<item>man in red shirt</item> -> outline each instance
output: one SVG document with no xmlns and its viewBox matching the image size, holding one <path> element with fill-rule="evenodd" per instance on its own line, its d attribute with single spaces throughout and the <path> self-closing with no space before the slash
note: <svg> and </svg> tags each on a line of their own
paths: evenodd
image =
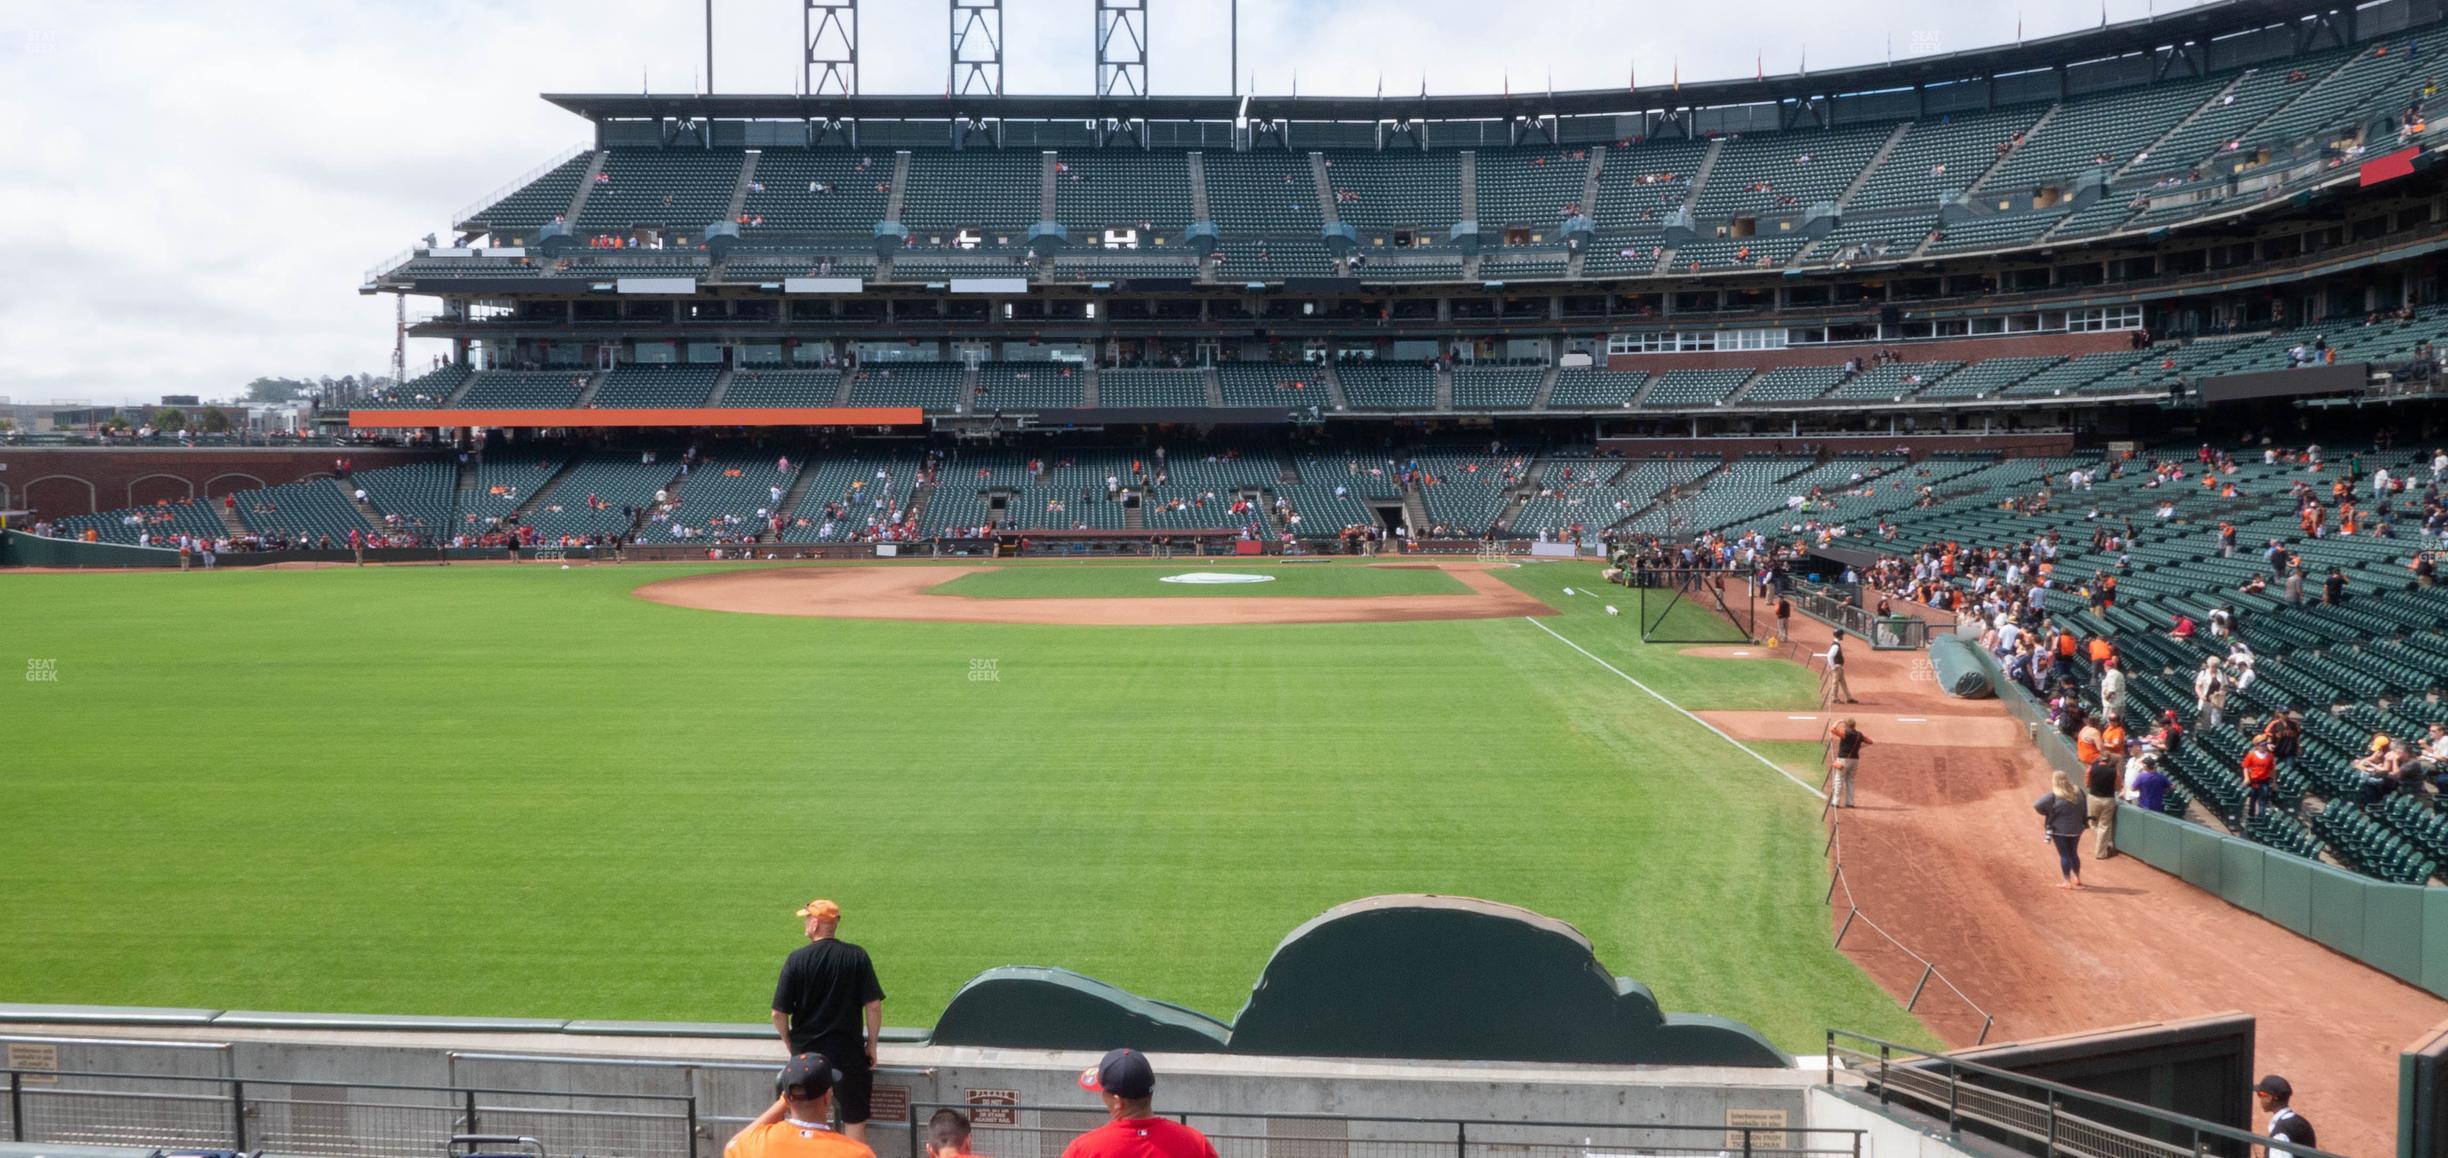
<svg viewBox="0 0 2448 1158">
<path fill-rule="evenodd" d="M 2250 819 L 2258 816 L 2270 804 L 2273 794 L 2276 761 L 2267 737 L 2264 733 L 2256 737 L 2251 747 L 2241 760 L 2243 774 L 2247 785 L 2246 802 L 2246 818 Z"/>
<path fill-rule="evenodd" d="M 842 1076 L 825 1056 L 817 1053 L 798 1053 L 783 1066 L 776 1078 L 777 1100 L 726 1144 L 723 1158 L 874 1158 L 873 1152 L 866 1144 L 843 1136 L 831 1129 L 832 1089 Z"/>
<path fill-rule="evenodd" d="M 1154 1076 L 1146 1057 L 1134 1049 L 1122 1048 L 1108 1052 L 1096 1067 L 1083 1071 L 1078 1080 L 1082 1088 L 1100 1094 L 1112 1120 L 1072 1140 L 1061 1158 L 1219 1158 L 1211 1142 L 1198 1130 L 1154 1114 L 1152 1107 Z"/>
</svg>

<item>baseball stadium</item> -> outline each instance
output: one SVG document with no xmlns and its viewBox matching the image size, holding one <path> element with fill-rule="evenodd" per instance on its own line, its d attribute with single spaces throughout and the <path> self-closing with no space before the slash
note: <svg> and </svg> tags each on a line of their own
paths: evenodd
<svg viewBox="0 0 2448 1158">
<path fill-rule="evenodd" d="M 2433 571 L 2448 542 L 2448 139 L 2427 133 L 2448 44 L 2442 0 L 2218 0 L 2038 37 L 1831 69 L 1459 95 L 1171 94 L 1149 88 L 1149 0 L 1097 0 L 1092 91 L 1007 94 L 1002 0 L 866 0 L 868 22 L 949 18 L 944 93 L 860 89 L 860 0 L 802 0 L 793 92 L 732 92 L 701 90 L 544 93 L 574 146 L 515 177 L 471 170 L 447 227 L 331 289 L 398 309 L 392 374 L 267 429 L 58 408 L 0 430 L 0 639 L 11 644 L 0 794 L 0 1156 L 744 1158 L 773 1123 L 891 1158 L 1080 1155 L 1092 1131 L 1155 1116 L 1202 1132 L 1220 1158 L 1632 1158 L 1637 1155 L 2448 1156 L 2448 604 Z"/>
</svg>

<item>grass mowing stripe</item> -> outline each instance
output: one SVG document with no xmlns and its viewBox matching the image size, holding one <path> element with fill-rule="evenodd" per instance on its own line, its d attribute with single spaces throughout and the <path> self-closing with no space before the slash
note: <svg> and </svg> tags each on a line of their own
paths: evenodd
<svg viewBox="0 0 2448 1158">
<path fill-rule="evenodd" d="M 1690 720 L 1713 733 L 1814 796 L 1824 800 L 1824 794 L 1776 763 L 1624 672 L 1533 618 L 1524 617 L 1526 621 L 1575 650 Z"/>
<path fill-rule="evenodd" d="M 927 1024 L 961 981 L 995 964 L 1063 965 L 1143 994 L 1230 1017 L 1283 933 L 1330 905 L 1381 892 L 1445 892 L 1517 903 L 1580 926 L 1613 972 L 1651 984 L 1667 1006 L 1745 1020 L 1801 1054 L 1832 1024 L 1918 1044 L 1927 1036 L 1828 942 L 1813 801 L 1735 774 L 1717 742 L 1508 620 L 1262 627 L 1069 629 L 756 617 L 653 605 L 629 594 L 640 582 L 732 568 L 695 564 L 0 577 L 0 660 L 57 657 L 59 683 L 0 682 L 0 720 L 24 720 L 1 783 L 0 992 L 18 1000 L 336 1011 L 757 1022 L 806 897 L 830 893 L 849 907 L 848 933 L 877 952 L 893 1024 Z M 1786 664 L 1734 664 L 1641 645 L 1591 601 L 1555 597 L 1586 646 L 1678 702 L 1769 709 L 1805 702 L 1809 679 Z M 1525 592 L 1583 580 L 1581 568 L 1504 573 Z"/>
</svg>

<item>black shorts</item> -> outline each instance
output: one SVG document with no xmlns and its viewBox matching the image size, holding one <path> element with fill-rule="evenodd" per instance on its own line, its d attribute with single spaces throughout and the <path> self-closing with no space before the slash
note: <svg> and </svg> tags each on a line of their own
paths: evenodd
<svg viewBox="0 0 2448 1158">
<path fill-rule="evenodd" d="M 867 1122 L 871 1116 L 871 1100 L 873 1081 L 873 1070 L 867 1065 L 862 1049 L 852 1055 L 856 1065 L 835 1062 L 842 1075 L 833 1092 L 840 1122 L 845 1126 Z"/>
</svg>

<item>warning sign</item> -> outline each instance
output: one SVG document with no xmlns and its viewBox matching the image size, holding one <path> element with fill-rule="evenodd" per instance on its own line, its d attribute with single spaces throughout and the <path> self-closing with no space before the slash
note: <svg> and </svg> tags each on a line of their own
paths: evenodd
<svg viewBox="0 0 2448 1158">
<path fill-rule="evenodd" d="M 1020 1101 L 1018 1091 L 1006 1089 L 967 1089 L 965 1101 L 972 1107 L 971 1116 L 974 1126 L 1017 1126 L 1017 1107 Z"/>
<path fill-rule="evenodd" d="M 22 1074 L 21 1080 L 24 1085 L 56 1085 L 59 1066 L 57 1045 L 46 1043 L 11 1042 L 6 1045 L 6 1067 Z"/>
<path fill-rule="evenodd" d="M 1788 1112 L 1781 1109 L 1744 1109 L 1728 1108 L 1724 1114 L 1728 1129 L 1725 1146 L 1729 1150 L 1740 1152 L 1745 1148 L 1745 1128 L 1749 1129 L 1748 1144 L 1751 1151 L 1783 1150 L 1788 1148 L 1784 1129 L 1788 1124 Z"/>
<path fill-rule="evenodd" d="M 888 1123 L 902 1123 L 908 1121 L 910 1110 L 910 1089 L 906 1086 L 877 1084 L 871 1088 L 870 1105 L 871 1120 Z"/>
</svg>

